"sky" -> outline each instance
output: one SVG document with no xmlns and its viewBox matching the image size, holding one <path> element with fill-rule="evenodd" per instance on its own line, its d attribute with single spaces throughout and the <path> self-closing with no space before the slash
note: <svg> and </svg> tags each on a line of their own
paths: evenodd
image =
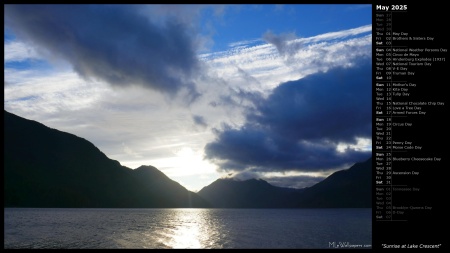
<svg viewBox="0 0 450 253">
<path fill-rule="evenodd" d="M 6 4 L 4 11 L 4 108 L 11 113 L 40 122 L 49 127 L 74 134 L 91 142 L 110 158 L 131 169 L 144 165 L 154 166 L 189 190 L 197 191 L 219 178 L 230 177 L 240 180 L 261 178 L 276 186 L 301 188 L 311 186 L 337 171 L 366 160 L 371 156 L 372 137 L 371 106 L 371 60 L 372 30 L 371 5 L 312 5 L 28 5 Z"/>
</svg>

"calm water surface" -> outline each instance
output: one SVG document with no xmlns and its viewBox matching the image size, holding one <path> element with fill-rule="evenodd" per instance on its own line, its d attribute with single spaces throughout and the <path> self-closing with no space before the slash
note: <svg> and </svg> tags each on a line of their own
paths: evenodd
<svg viewBox="0 0 450 253">
<path fill-rule="evenodd" d="M 4 248 L 329 248 L 338 245 L 350 247 L 370 247 L 372 236 L 372 226 L 371 209 L 46 209 L 24 208 L 4 208 Z"/>
</svg>

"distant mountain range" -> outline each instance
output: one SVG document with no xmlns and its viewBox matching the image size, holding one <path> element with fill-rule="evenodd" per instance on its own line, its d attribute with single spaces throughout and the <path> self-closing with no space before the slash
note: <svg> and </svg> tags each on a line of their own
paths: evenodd
<svg viewBox="0 0 450 253">
<path fill-rule="evenodd" d="M 261 208 L 259 207 L 274 208 L 282 207 L 285 208 L 371 208 L 371 178 L 372 158 L 362 163 L 357 163 L 347 170 L 342 170 L 334 173 L 322 181 L 308 188 L 298 189 L 276 187 L 261 179 L 252 179 L 243 181 L 239 181 L 232 179 L 219 179 L 199 191 L 198 194 L 216 207 L 229 208 Z"/>
<path fill-rule="evenodd" d="M 357 164 L 346 170 L 336 172 L 321 182 L 309 188 L 299 189 L 276 187 L 261 179 L 238 181 L 231 179 L 219 179 L 196 193 L 189 191 L 152 166 L 142 166 L 134 170 L 121 165 L 118 161 L 110 159 L 89 141 L 71 134 L 47 127 L 35 121 L 25 119 L 4 110 L 4 207 L 88 207 L 105 208 L 109 207 L 126 208 L 172 208 L 185 207 L 206 208 L 210 207 L 223 208 L 288 208 L 311 207 L 321 208 L 336 207 L 371 207 L 371 159 Z"/>
<path fill-rule="evenodd" d="M 199 195 L 210 202 L 214 207 L 223 208 L 276 208 L 293 207 L 294 205 L 293 201 L 300 196 L 300 193 L 304 191 L 303 189 L 285 188 L 274 186 L 261 179 L 252 179 L 241 181 L 229 178 L 230 179 L 219 179 L 207 186 L 201 189 L 198 193 Z"/>
</svg>

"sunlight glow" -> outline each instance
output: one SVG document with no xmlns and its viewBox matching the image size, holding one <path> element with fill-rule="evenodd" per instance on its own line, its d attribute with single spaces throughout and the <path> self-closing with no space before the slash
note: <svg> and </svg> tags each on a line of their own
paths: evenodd
<svg viewBox="0 0 450 253">
<path fill-rule="evenodd" d="M 170 178 L 176 181 L 189 190 L 196 192 L 205 186 L 205 182 L 210 183 L 221 176 L 217 171 L 217 165 L 213 164 L 208 161 L 203 159 L 204 155 L 202 148 L 197 150 L 187 146 L 180 147 L 177 145 L 171 151 L 172 155 L 150 160 L 144 159 L 137 159 L 127 162 L 124 166 L 135 169 L 142 165 L 150 165 L 155 167 Z"/>
<path fill-rule="evenodd" d="M 183 147 L 176 150 L 173 157 L 169 157 L 153 160 L 150 163 L 159 168 L 169 177 L 174 176 L 200 175 L 207 173 L 215 173 L 215 165 L 214 165 L 203 159 L 203 150 L 199 150 L 195 151 L 189 147 Z"/>
</svg>

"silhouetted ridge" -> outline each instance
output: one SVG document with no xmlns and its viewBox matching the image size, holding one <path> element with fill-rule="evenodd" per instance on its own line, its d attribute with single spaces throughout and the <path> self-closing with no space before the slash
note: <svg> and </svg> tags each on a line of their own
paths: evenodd
<svg viewBox="0 0 450 253">
<path fill-rule="evenodd" d="M 229 208 L 255 208 L 259 207 L 274 208 L 301 208 L 305 207 L 314 208 L 340 208 L 363 207 L 367 208 L 371 207 L 371 158 L 362 163 L 357 163 L 348 169 L 336 172 L 331 175 L 324 180 L 310 187 L 302 189 L 298 189 L 278 187 L 274 186 L 263 180 L 249 179 L 251 180 L 240 181 L 232 179 L 219 179 L 199 191 L 198 194 L 211 203 L 214 207 Z"/>
<path fill-rule="evenodd" d="M 371 180 L 372 176 L 372 158 L 370 158 L 364 162 L 357 163 L 348 169 L 335 172 L 324 180 L 305 190 L 302 197 L 298 203 L 299 206 L 306 207 L 370 207 L 372 202 L 372 184 Z"/>
<path fill-rule="evenodd" d="M 302 190 L 288 188 L 276 187 L 261 179 L 251 179 L 242 181 L 231 179 L 219 179 L 200 190 L 198 194 L 211 203 L 214 207 L 223 208 L 261 208 L 292 207 L 292 203 L 289 203 L 291 195 L 301 191 Z"/>
<path fill-rule="evenodd" d="M 110 159 L 91 143 L 84 139 L 71 134 L 47 127 L 35 121 L 24 119 L 4 110 L 4 207 L 11 207 L 206 207 L 210 205 L 196 194 L 189 191 L 152 166 L 142 166 L 135 170 L 120 165 L 118 161 Z"/>
</svg>

